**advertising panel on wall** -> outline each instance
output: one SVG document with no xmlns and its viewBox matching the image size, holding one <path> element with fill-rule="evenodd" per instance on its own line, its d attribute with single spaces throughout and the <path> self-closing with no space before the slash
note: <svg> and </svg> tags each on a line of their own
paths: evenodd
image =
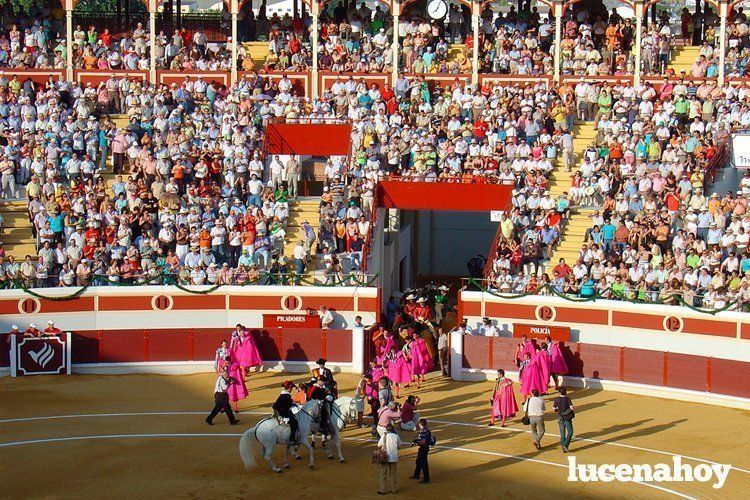
<svg viewBox="0 0 750 500">
<path fill-rule="evenodd" d="M 513 332 L 513 336 L 517 338 L 523 336 L 530 338 L 545 340 L 548 335 L 555 341 L 562 342 L 569 342 L 571 332 L 570 328 L 566 326 L 546 325 L 518 324 L 514 324 Z"/>
<path fill-rule="evenodd" d="M 14 335 L 10 337 L 11 345 L 11 376 L 15 377 L 19 375 L 71 374 L 71 333 L 65 333 L 60 336 L 40 337 L 18 337 Z"/>
</svg>

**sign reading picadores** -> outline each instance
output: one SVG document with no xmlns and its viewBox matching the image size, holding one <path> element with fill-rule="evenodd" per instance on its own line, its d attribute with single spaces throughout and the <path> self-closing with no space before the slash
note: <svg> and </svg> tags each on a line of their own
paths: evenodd
<svg viewBox="0 0 750 500">
<path fill-rule="evenodd" d="M 721 489 L 724 485 L 732 466 L 727 464 L 705 463 L 694 465 L 682 462 L 682 458 L 674 455 L 672 463 L 642 464 L 578 464 L 576 456 L 568 456 L 568 482 L 610 482 L 614 481 L 625 482 L 657 483 L 668 482 L 699 482 L 704 483 L 711 482 L 714 489 Z"/>
</svg>

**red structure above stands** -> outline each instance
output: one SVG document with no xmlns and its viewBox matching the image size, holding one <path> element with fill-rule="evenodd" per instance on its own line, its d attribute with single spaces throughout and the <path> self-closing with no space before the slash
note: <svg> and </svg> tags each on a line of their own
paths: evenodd
<svg viewBox="0 0 750 500">
<path fill-rule="evenodd" d="M 407 182 L 395 180 L 380 181 L 377 189 L 378 203 L 380 207 L 410 210 L 478 211 L 507 210 L 511 205 L 511 201 L 513 185 L 507 184 L 472 183 L 450 182 Z"/>
<path fill-rule="evenodd" d="M 270 121 L 266 129 L 265 135 L 267 154 L 287 154 L 320 156 L 341 155 L 349 155 L 351 147 L 351 123 L 307 123 L 301 122 L 295 123 Z"/>
</svg>

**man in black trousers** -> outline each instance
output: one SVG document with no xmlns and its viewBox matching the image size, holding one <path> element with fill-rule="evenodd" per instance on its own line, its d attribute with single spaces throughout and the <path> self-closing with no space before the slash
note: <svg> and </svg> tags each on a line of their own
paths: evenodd
<svg viewBox="0 0 750 500">
<path fill-rule="evenodd" d="M 423 478 L 419 483 L 429 483 L 430 479 L 428 457 L 430 446 L 434 444 L 434 439 L 427 425 L 427 421 L 424 417 L 418 420 L 419 428 L 419 435 L 414 439 L 413 444 L 419 446 L 416 461 L 416 465 L 414 473 L 411 477 L 411 479 L 419 479 L 421 473 L 423 474 Z"/>
<path fill-rule="evenodd" d="M 230 385 L 237 382 L 231 376 L 230 378 L 226 367 L 222 369 L 221 373 L 216 382 L 214 391 L 215 405 L 209 416 L 205 419 L 209 425 L 213 425 L 213 418 L 223 410 L 226 414 L 231 425 L 236 425 L 240 421 L 236 419 L 231 408 L 227 391 Z"/>
</svg>

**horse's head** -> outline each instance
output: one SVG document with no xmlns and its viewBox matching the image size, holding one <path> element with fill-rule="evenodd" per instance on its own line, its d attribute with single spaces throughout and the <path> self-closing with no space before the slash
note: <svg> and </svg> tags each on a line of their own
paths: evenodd
<svg viewBox="0 0 750 500">
<path fill-rule="evenodd" d="M 351 423 L 357 420 L 357 407 L 356 403 L 353 398 L 349 397 L 342 397 L 335 400 L 334 404 L 335 410 L 340 416 L 344 423 Z"/>
</svg>

